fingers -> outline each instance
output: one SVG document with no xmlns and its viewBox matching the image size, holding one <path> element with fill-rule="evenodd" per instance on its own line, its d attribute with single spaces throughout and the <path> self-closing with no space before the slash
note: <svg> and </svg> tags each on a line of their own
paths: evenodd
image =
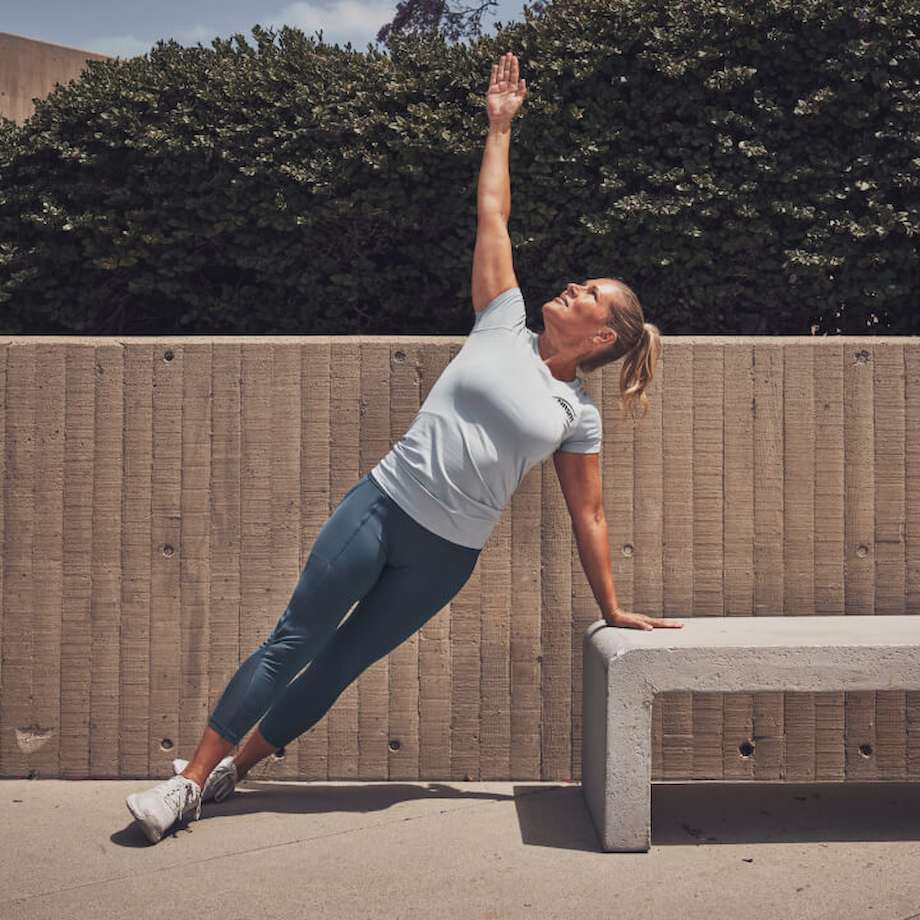
<svg viewBox="0 0 920 920">
<path fill-rule="evenodd" d="M 680 628 L 684 625 L 681 621 L 674 619 L 648 617 L 644 617 L 637 622 L 645 629 L 664 628 Z"/>
<path fill-rule="evenodd" d="M 492 67 L 491 84 L 506 82 L 518 83 L 519 69 L 519 65 L 516 56 L 509 52 L 500 58 L 499 62 Z"/>
<path fill-rule="evenodd" d="M 680 628 L 684 625 L 682 621 L 671 619 L 647 617 L 634 616 L 623 618 L 610 624 L 624 626 L 641 629 L 645 631 L 652 630 L 656 628 Z"/>
</svg>

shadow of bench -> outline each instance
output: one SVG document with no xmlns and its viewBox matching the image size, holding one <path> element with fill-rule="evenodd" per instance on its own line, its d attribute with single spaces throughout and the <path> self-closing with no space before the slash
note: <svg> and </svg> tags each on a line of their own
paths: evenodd
<svg viewBox="0 0 920 920">
<path fill-rule="evenodd" d="M 608 626 L 602 619 L 589 626 L 583 641 L 583 698 L 582 789 L 603 851 L 649 851 L 651 824 L 651 760 L 653 695 L 670 691 L 705 691 L 710 692 L 920 690 L 920 617 L 911 615 L 843 616 L 813 616 L 681 618 L 684 628 L 648 631 Z"/>
</svg>

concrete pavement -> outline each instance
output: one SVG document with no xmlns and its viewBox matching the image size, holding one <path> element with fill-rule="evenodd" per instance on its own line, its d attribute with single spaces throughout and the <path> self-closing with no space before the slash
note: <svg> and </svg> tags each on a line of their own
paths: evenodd
<svg viewBox="0 0 920 920">
<path fill-rule="evenodd" d="M 137 829 L 123 801 L 127 793 L 149 787 L 149 780 L 0 779 L 0 919 L 77 918 L 263 918 L 457 918 L 483 920 L 514 918 L 648 918 L 776 920 L 875 918 L 882 920 L 920 919 L 920 784 L 654 783 L 652 789 L 652 849 L 647 853 L 602 853 L 579 784 L 519 782 L 292 782 L 245 780 L 225 803 L 203 805 L 201 819 L 177 826 L 155 846 Z"/>
</svg>

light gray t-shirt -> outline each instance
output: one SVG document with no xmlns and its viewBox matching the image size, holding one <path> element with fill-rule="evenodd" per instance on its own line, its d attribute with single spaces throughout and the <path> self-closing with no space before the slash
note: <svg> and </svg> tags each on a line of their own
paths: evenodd
<svg viewBox="0 0 920 920">
<path fill-rule="evenodd" d="M 463 346 L 436 381 L 407 432 L 370 472 L 375 481 L 410 517 L 435 534 L 460 545 L 482 549 L 511 496 L 529 469 L 558 450 L 580 453 L 599 453 L 602 440 L 601 415 L 579 380 L 562 381 L 555 378 L 539 354 L 538 335 L 525 327 L 525 304 L 518 286 L 502 292 L 479 313 Z"/>
</svg>

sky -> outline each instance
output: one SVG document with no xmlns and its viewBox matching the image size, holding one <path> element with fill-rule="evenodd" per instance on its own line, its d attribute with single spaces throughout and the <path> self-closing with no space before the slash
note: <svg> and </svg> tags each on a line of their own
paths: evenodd
<svg viewBox="0 0 920 920">
<path fill-rule="evenodd" d="M 381 49 L 374 40 L 378 29 L 394 18 L 398 0 L 332 0 L 286 3 L 281 0 L 87 0 L 33 0 L 27 4 L 17 0 L 0 0 L 0 31 L 34 39 L 122 58 L 147 53 L 158 40 L 175 39 L 180 45 L 209 47 L 213 36 L 227 37 L 241 32 L 253 47 L 252 27 L 256 24 L 278 30 L 283 24 L 298 28 L 310 36 L 322 29 L 324 43 L 344 45 L 350 41 L 355 51 L 366 51 L 369 43 Z M 498 0 L 497 5 L 486 10 L 481 17 L 482 35 L 495 35 L 495 22 L 509 23 L 523 20 L 524 0 Z M 451 0 L 450 8 L 458 11 L 479 6 L 464 0 Z"/>
</svg>

